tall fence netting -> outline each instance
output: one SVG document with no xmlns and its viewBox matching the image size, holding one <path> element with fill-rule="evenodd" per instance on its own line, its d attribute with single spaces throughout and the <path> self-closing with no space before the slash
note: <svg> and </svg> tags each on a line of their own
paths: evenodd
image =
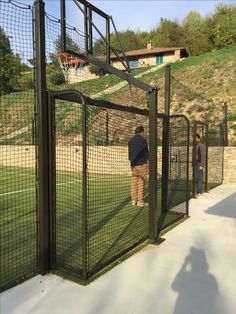
<svg viewBox="0 0 236 314">
<path fill-rule="evenodd" d="M 33 62 L 34 54 L 33 43 L 32 10 L 30 6 L 18 4 L 10 1 L 0 1 L 0 32 L 1 44 L 0 61 L 1 65 L 0 92 L 0 270 L 0 290 L 5 289 L 18 283 L 36 272 L 37 264 L 37 240 L 36 236 L 37 226 L 36 181 L 35 135 L 34 120 L 35 115 L 34 100 L 34 73 Z"/>
</svg>

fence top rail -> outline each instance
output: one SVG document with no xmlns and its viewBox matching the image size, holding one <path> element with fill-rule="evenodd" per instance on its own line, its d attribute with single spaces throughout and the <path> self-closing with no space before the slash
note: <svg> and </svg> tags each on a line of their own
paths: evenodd
<svg viewBox="0 0 236 314">
<path fill-rule="evenodd" d="M 206 122 L 204 122 L 196 120 L 194 122 L 194 126 L 195 125 L 208 126 L 208 123 Z"/>
<path fill-rule="evenodd" d="M 71 102 L 74 102 L 82 104 L 94 106 L 102 108 L 117 110 L 147 116 L 149 115 L 149 110 L 147 109 L 142 109 L 134 107 L 131 107 L 123 105 L 119 105 L 108 101 L 95 99 L 92 99 L 82 94 L 81 92 L 77 91 L 59 91 L 55 92 L 49 92 L 49 97 L 54 99 L 63 100 Z"/>
<path fill-rule="evenodd" d="M 131 106 L 121 105 L 113 103 L 108 101 L 95 99 L 90 98 L 84 95 L 80 92 L 76 90 L 68 90 L 64 91 L 49 91 L 49 98 L 54 99 L 63 100 L 71 102 L 74 102 L 82 104 L 94 106 L 102 108 L 117 110 L 147 116 L 149 115 L 149 109 L 142 109 Z M 185 115 L 181 114 L 174 114 L 169 116 L 169 118 L 182 118 L 186 120 L 188 124 L 190 123 L 188 118 Z M 168 115 L 162 113 L 158 113 L 157 117 L 163 119 L 167 119 Z"/>
</svg>

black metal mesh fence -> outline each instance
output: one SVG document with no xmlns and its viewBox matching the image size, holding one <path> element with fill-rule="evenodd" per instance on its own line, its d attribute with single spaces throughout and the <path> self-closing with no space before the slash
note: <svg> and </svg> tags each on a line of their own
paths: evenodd
<svg viewBox="0 0 236 314">
<path fill-rule="evenodd" d="M 128 157 L 128 142 L 134 135 L 134 131 L 137 125 L 143 125 L 145 129 L 145 136 L 148 142 L 149 134 L 148 115 L 116 110 L 94 105 L 92 99 L 86 104 L 86 99 L 77 96 L 73 99 L 72 93 L 70 101 L 56 101 L 55 110 L 55 156 L 54 171 L 56 175 L 55 186 L 56 201 L 54 205 L 53 222 L 54 238 L 53 261 L 54 267 L 77 275 L 82 278 L 89 277 L 138 244 L 148 238 L 148 179 L 143 188 L 144 207 L 133 206 L 131 200 L 131 169 Z"/>
<path fill-rule="evenodd" d="M 133 136 L 135 127 L 140 124 L 144 126 L 146 139 L 149 140 L 149 122 L 147 112 L 129 109 L 125 111 L 103 106 L 97 106 L 90 100 L 85 107 L 84 98 L 79 101 L 56 101 L 52 127 L 55 132 L 50 154 L 54 155 L 51 182 L 52 193 L 51 238 L 51 265 L 84 278 L 93 274 L 144 240 L 148 238 L 149 217 L 148 210 L 149 195 L 147 179 L 143 188 L 144 207 L 133 206 L 131 200 L 131 171 L 128 159 L 127 141 Z M 37 266 L 37 179 L 36 175 L 37 153 L 37 131 L 35 127 L 34 82 L 34 73 L 35 59 L 33 45 L 33 22 L 32 7 L 8 0 L 0 0 L 1 9 L 0 14 L 1 20 L 0 31 L 6 50 L 0 57 L 1 65 L 8 67 L 2 73 L 10 73 L 9 80 L 5 77 L 1 78 L 0 137 L 0 170 L 1 190 L 0 195 L 1 223 L 1 270 L 1 289 L 11 286 L 36 272 Z M 46 48 L 46 81 L 48 90 L 78 90 L 94 99 L 112 100 L 113 103 L 123 104 L 119 96 L 122 91 L 128 106 L 147 108 L 147 93 L 133 86 L 113 75 L 103 75 L 98 81 L 91 71 L 90 65 L 75 57 L 63 53 L 60 45 L 60 21 L 46 14 L 45 18 Z M 170 128 L 171 149 L 169 158 L 170 162 L 168 188 L 168 212 L 162 215 L 162 149 L 157 150 L 158 164 L 158 215 L 162 220 L 161 229 L 170 224 L 178 217 L 186 213 L 183 203 L 186 199 L 182 198 L 182 182 L 185 171 L 183 155 L 186 151 L 185 132 L 179 127 L 184 125 L 171 119 Z M 84 48 L 84 35 L 75 28 L 67 26 L 67 34 L 72 50 Z M 158 118 L 158 132 L 159 146 L 163 145 L 163 118 Z M 145 73 L 145 69 L 136 69 L 135 75 Z"/>
<path fill-rule="evenodd" d="M 208 144 L 209 146 L 208 137 L 208 131 L 207 124 L 199 122 L 194 123 L 196 124 L 192 128 L 193 144 L 192 144 L 194 147 L 194 143 L 196 145 L 194 142 L 196 134 L 197 134 L 200 136 L 201 142 L 205 147 L 206 151 L 207 154 L 208 150 Z M 207 156 L 206 154 L 205 166 L 203 172 L 203 186 L 202 184 L 203 192 L 206 191 L 207 191 L 207 172 L 209 171 L 209 167 L 211 167 L 212 166 L 208 164 Z M 198 152 L 194 152 L 194 148 L 192 148 L 192 154 L 194 154 L 196 153 L 196 159 L 194 159 L 195 161 L 197 158 L 197 153 Z M 195 193 L 194 191 L 194 187 L 192 185 L 193 194 Z M 194 183 L 195 181 L 195 180 L 192 176 Z M 192 167 L 195 167 L 195 165 L 192 165 Z M 192 170 L 192 175 L 193 173 L 193 168 Z M 194 156 L 191 157 L 194 158 Z M 192 163 L 196 163 L 196 161 L 195 162 Z"/>
<path fill-rule="evenodd" d="M 82 273 L 83 265 L 82 259 L 83 249 L 83 190 L 82 183 L 83 179 L 82 136 L 82 109 L 81 104 L 77 104 L 63 101 L 57 101 L 55 105 L 54 119 L 55 123 L 55 140 L 53 149 L 55 153 L 55 159 L 53 175 L 55 186 L 52 186 L 56 194 L 53 215 L 54 224 L 53 253 L 53 263 L 62 268 L 72 271 Z"/>
<path fill-rule="evenodd" d="M 172 112 L 176 109 L 179 113 L 183 111 L 192 122 L 197 121 L 201 123 L 197 123 L 197 127 L 195 131 L 193 125 L 191 129 L 192 139 L 192 147 L 190 150 L 190 178 L 193 177 L 192 157 L 194 132 L 199 134 L 201 137 L 201 142 L 207 146 L 208 158 L 206 165 L 207 167 L 203 173 L 203 190 L 205 191 L 223 183 L 223 156 L 224 138 L 228 135 L 224 134 L 225 126 L 223 122 L 228 119 L 224 115 L 223 103 L 217 103 L 211 98 L 205 96 L 201 90 L 195 90 L 193 82 L 183 83 L 177 76 L 181 77 L 181 74 L 175 73 L 177 74 L 171 76 L 171 86 Z"/>
<path fill-rule="evenodd" d="M 28 6 L 9 1 L 0 1 L 0 40 L 1 44 L 0 57 L 0 180 L 0 290 L 12 286 L 30 276 L 36 272 L 37 260 L 36 219 L 37 220 L 35 160 L 34 117 L 34 78 L 33 67 L 31 63 L 34 54 L 33 47 L 32 9 Z"/>
<path fill-rule="evenodd" d="M 88 216 L 88 271 L 92 273 L 110 262 L 115 258 L 130 249 L 135 245 L 148 238 L 148 181 L 146 180 L 143 193 L 144 195 L 145 206 L 141 207 L 133 206 L 131 202 L 131 172 L 130 163 L 128 159 L 128 142 L 135 134 L 135 129 L 137 125 L 143 125 L 147 139 L 149 134 L 148 123 L 148 117 L 141 115 L 109 109 L 98 109 L 90 105 L 88 108 L 88 120 L 87 125 L 88 129 L 87 138 L 87 162 Z M 138 180 L 137 185 L 141 184 Z"/>
<path fill-rule="evenodd" d="M 214 124 L 209 124 L 208 127 L 208 189 L 211 189 L 223 183 L 224 175 L 224 128 L 223 124 L 216 125 Z"/>
<path fill-rule="evenodd" d="M 190 132 L 188 120 L 183 116 L 174 116 L 174 115 L 169 118 L 165 117 L 163 123 L 164 123 L 163 127 L 164 129 L 162 145 L 162 183 L 161 181 L 162 189 L 162 200 L 161 211 L 159 211 L 158 224 L 159 230 L 162 230 L 184 216 L 188 215 L 189 187 L 189 132 Z M 164 145 L 168 146 L 167 151 L 163 145 Z"/>
</svg>

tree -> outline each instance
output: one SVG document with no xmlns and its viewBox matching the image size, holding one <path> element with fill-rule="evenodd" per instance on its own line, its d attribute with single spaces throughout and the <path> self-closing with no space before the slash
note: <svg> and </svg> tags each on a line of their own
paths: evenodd
<svg viewBox="0 0 236 314">
<path fill-rule="evenodd" d="M 224 48 L 236 43 L 236 6 L 234 5 L 228 5 L 220 4 L 216 6 L 216 9 L 214 13 L 211 18 L 211 30 L 210 35 L 211 43 L 214 48 L 219 49 Z"/>
<path fill-rule="evenodd" d="M 183 34 L 181 39 L 180 44 L 188 49 L 191 55 L 199 55 L 206 52 L 211 50 L 211 46 L 209 42 L 209 32 L 205 18 L 202 17 L 199 13 L 194 11 L 190 11 L 186 17 L 184 19 L 182 23 L 182 28 Z"/>
<path fill-rule="evenodd" d="M 175 47 L 179 46 L 180 39 L 182 32 L 182 31 L 181 27 L 177 21 L 177 20 L 172 21 L 161 17 L 159 26 L 153 29 L 150 34 L 150 37 L 154 46 L 159 47 Z"/>
<path fill-rule="evenodd" d="M 70 51 L 74 51 L 78 53 L 80 52 L 80 48 L 76 41 L 74 40 L 67 34 L 66 37 L 66 43 L 67 49 L 72 50 Z M 61 41 L 61 36 L 59 36 L 55 42 L 55 47 L 56 53 L 64 52 L 62 48 Z"/>
<path fill-rule="evenodd" d="M 55 42 L 55 53 L 50 54 L 50 58 L 51 62 L 47 64 L 47 76 L 49 80 L 52 84 L 59 85 L 64 84 L 68 79 L 67 74 L 62 69 L 59 62 L 58 58 L 58 54 L 62 52 L 63 52 L 62 46 L 61 43 L 61 36 L 59 36 Z M 78 52 L 80 51 L 80 49 L 76 42 L 68 35 L 66 35 L 66 40 L 67 48 L 73 51 Z"/>
<path fill-rule="evenodd" d="M 113 53 L 112 49 L 118 53 L 123 51 L 127 51 L 139 49 L 144 48 L 146 45 L 146 41 L 144 44 L 144 39 L 147 34 L 148 33 L 143 33 L 135 32 L 131 30 L 127 30 L 122 32 L 118 32 L 118 37 L 119 35 L 120 43 L 116 34 L 117 33 L 111 33 L 110 36 L 110 44 L 112 48 L 111 53 Z M 100 39 L 95 42 L 94 47 L 93 46 L 94 55 L 101 56 L 105 56 L 106 52 L 106 42 L 102 39 Z M 121 48 L 120 42 L 122 43 L 122 47 Z"/>
<path fill-rule="evenodd" d="M 0 95 L 3 95 L 7 93 L 11 92 L 15 90 L 19 87 L 19 81 L 21 70 L 22 68 L 20 59 L 18 55 L 13 53 L 13 52 L 10 45 L 10 41 L 9 39 L 2 28 L 0 26 Z"/>
</svg>

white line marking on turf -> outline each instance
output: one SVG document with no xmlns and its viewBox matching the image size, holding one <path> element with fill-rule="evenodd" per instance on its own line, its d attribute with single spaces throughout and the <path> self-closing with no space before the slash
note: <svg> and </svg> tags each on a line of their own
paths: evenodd
<svg viewBox="0 0 236 314">
<path fill-rule="evenodd" d="M 21 193 L 32 190 L 34 190 L 37 188 L 31 188 L 27 189 L 21 190 L 16 191 L 8 192 L 0 194 L 0 198 L 2 196 L 16 194 Z M 79 180 L 75 180 L 61 183 L 55 184 L 58 186 L 69 184 L 71 184 L 75 182 L 79 182 L 83 180 L 81 179 L 77 179 Z"/>
</svg>

